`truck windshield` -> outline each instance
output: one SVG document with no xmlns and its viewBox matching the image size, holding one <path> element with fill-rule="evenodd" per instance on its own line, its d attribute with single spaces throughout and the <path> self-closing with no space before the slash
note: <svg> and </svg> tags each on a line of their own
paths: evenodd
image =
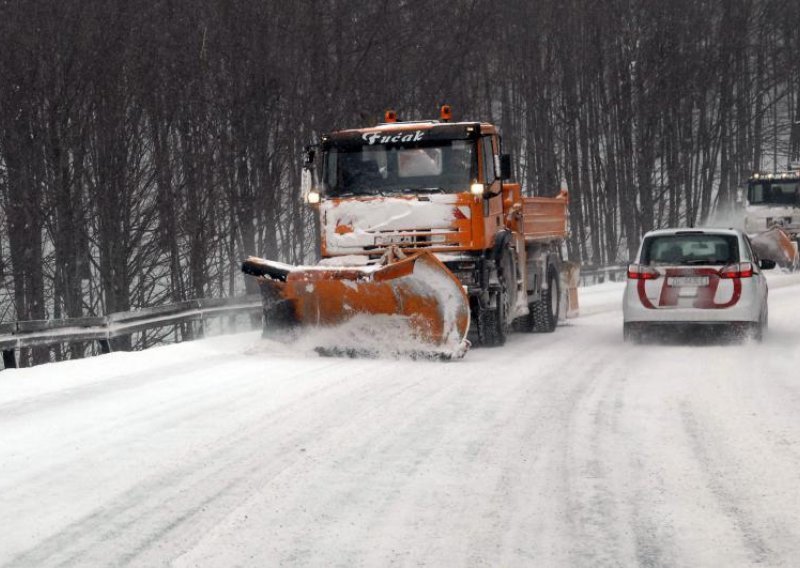
<svg viewBox="0 0 800 568">
<path fill-rule="evenodd" d="M 326 155 L 323 175 L 327 194 L 334 197 L 345 195 L 383 195 L 405 193 L 451 193 L 468 191 L 470 184 L 477 176 L 477 159 L 474 140 L 433 140 L 407 143 L 398 143 L 363 145 L 349 148 L 330 148 Z"/>
<path fill-rule="evenodd" d="M 794 180 L 777 180 L 773 181 L 750 182 L 748 190 L 748 202 L 753 205 L 787 205 L 796 206 L 800 205 L 800 181 Z"/>
</svg>

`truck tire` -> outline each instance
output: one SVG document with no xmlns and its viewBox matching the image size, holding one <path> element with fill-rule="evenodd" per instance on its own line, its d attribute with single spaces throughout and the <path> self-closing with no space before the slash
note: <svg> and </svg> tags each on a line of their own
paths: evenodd
<svg viewBox="0 0 800 568">
<path fill-rule="evenodd" d="M 560 292 L 560 285 L 557 270 L 551 263 L 547 270 L 547 282 L 548 286 L 546 290 L 542 290 L 540 300 L 532 303 L 529 307 L 532 326 L 532 331 L 539 333 L 550 333 L 555 331 L 559 316 Z"/>
<path fill-rule="evenodd" d="M 486 308 L 479 312 L 478 328 L 481 345 L 487 347 L 498 347 L 505 344 L 507 336 L 505 322 L 506 317 L 501 299 L 497 298 L 497 309 Z"/>
<path fill-rule="evenodd" d="M 510 249 L 505 248 L 498 267 L 498 279 L 500 286 L 495 293 L 495 308 L 488 308 L 480 309 L 478 315 L 478 331 L 481 344 L 487 347 L 498 347 L 504 345 L 511 328 L 509 317 L 512 299 L 509 290 L 509 285 L 514 282 L 514 267 Z"/>
</svg>

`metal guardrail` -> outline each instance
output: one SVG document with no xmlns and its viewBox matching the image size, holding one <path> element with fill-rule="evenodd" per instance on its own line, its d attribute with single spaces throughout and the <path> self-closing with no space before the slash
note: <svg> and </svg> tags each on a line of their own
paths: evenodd
<svg viewBox="0 0 800 568">
<path fill-rule="evenodd" d="M 15 368 L 17 364 L 15 350 L 24 348 L 76 342 L 98 341 L 102 354 L 111 352 L 110 339 L 146 329 L 197 321 L 203 321 L 211 318 L 248 313 L 261 313 L 261 295 L 250 295 L 240 297 L 199 299 L 134 311 L 113 313 L 106 316 L 12 322 L 0 324 L 0 348 L 5 368 Z"/>
<path fill-rule="evenodd" d="M 0 323 L 0 348 L 5 368 L 15 368 L 17 364 L 15 353 L 17 349 L 66 343 L 98 341 L 101 353 L 111 353 L 110 339 L 152 328 L 198 321 L 235 314 L 261 313 L 261 297 L 257 295 L 227 298 L 207 298 L 127 312 L 112 313 L 106 316 L 48 320 L 40 320 Z M 626 264 L 603 267 L 581 267 L 579 286 L 586 286 L 607 282 L 624 281 L 627 268 Z"/>
<path fill-rule="evenodd" d="M 608 282 L 621 282 L 625 280 L 627 272 L 627 265 L 613 265 L 615 266 L 597 267 L 581 267 L 579 286 L 586 286 Z"/>
</svg>

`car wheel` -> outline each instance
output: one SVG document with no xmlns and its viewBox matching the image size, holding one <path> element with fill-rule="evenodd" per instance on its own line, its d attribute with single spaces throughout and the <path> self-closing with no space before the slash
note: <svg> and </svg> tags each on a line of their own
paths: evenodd
<svg viewBox="0 0 800 568">
<path fill-rule="evenodd" d="M 750 337 L 757 342 L 761 342 L 763 339 L 763 330 L 761 322 L 757 322 L 752 324 L 751 325 Z"/>
</svg>

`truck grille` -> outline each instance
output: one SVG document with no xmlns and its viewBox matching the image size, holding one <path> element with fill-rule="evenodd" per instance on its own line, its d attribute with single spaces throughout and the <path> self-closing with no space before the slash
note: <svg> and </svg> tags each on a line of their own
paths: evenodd
<svg viewBox="0 0 800 568">
<path fill-rule="evenodd" d="M 374 235 L 373 245 L 364 248 L 374 249 L 383 248 L 389 246 L 399 246 L 403 248 L 421 248 L 434 246 L 439 247 L 458 246 L 458 231 L 454 231 L 445 229 L 418 229 L 411 231 L 369 231 L 368 233 Z"/>
</svg>

